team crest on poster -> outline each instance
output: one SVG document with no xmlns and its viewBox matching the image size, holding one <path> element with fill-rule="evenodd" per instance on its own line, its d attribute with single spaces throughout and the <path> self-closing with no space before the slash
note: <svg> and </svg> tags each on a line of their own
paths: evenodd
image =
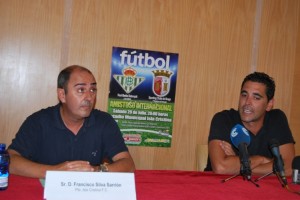
<svg viewBox="0 0 300 200">
<path fill-rule="evenodd" d="M 123 73 L 123 75 L 113 75 L 114 78 L 127 94 L 128 94 L 132 91 L 146 79 L 143 77 L 137 77 L 136 74 L 137 73 L 136 70 L 131 67 L 126 67 L 128 68 L 124 68 Z"/>
<path fill-rule="evenodd" d="M 173 73 L 171 71 L 165 70 L 154 70 L 153 73 L 154 78 L 153 81 L 152 89 L 155 95 L 159 97 L 163 97 L 167 95 L 169 93 L 170 89 L 171 81 L 170 77 L 171 77 Z"/>
</svg>

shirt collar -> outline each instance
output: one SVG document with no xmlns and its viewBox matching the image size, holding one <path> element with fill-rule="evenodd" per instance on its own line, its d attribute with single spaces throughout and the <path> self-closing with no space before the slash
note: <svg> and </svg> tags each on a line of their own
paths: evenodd
<svg viewBox="0 0 300 200">
<path fill-rule="evenodd" d="M 57 128 L 62 129 L 66 129 L 66 128 L 62 119 L 60 112 L 60 106 L 62 105 L 58 104 L 55 106 L 54 107 L 54 124 Z M 84 122 L 83 127 L 89 127 L 95 124 L 95 110 L 93 109 L 90 114 L 90 116 L 86 117 L 85 121 Z"/>
</svg>

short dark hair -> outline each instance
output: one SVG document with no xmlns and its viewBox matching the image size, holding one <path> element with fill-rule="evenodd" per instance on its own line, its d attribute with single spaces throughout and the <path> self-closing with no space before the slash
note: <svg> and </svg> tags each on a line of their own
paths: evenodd
<svg viewBox="0 0 300 200">
<path fill-rule="evenodd" d="M 66 94 L 68 90 L 67 89 L 68 82 L 70 78 L 70 75 L 76 70 L 85 71 L 91 74 L 92 74 L 92 72 L 86 68 L 82 66 L 78 65 L 73 65 L 69 66 L 64 69 L 59 73 L 57 81 L 57 88 L 65 89 L 64 90 Z"/>
<path fill-rule="evenodd" d="M 266 87 L 266 93 L 268 100 L 268 101 L 272 99 L 273 99 L 275 92 L 275 83 L 274 79 L 265 73 L 263 72 L 253 72 L 245 77 L 242 83 L 241 87 L 242 89 L 245 83 L 245 82 L 249 81 L 261 83 L 265 85 Z"/>
</svg>

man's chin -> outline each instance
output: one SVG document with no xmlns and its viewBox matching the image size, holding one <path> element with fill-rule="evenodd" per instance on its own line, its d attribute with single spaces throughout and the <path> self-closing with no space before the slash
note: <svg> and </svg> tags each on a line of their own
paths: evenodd
<svg viewBox="0 0 300 200">
<path fill-rule="evenodd" d="M 85 111 L 81 111 L 81 114 L 80 112 L 81 117 L 86 118 L 84 117 L 89 117 L 91 112 L 91 110 L 83 110 Z"/>
<path fill-rule="evenodd" d="M 253 122 L 253 119 L 252 118 L 248 118 L 244 117 L 245 118 L 241 118 L 241 121 L 244 123 L 248 123 Z"/>
</svg>

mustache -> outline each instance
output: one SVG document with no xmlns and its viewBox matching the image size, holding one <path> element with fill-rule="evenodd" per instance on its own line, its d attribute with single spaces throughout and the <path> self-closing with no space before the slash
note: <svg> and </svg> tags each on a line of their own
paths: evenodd
<svg viewBox="0 0 300 200">
<path fill-rule="evenodd" d="M 244 106 L 243 107 L 242 105 L 241 110 L 245 111 L 244 110 L 254 111 L 253 110 L 252 106 L 246 105 Z"/>
<path fill-rule="evenodd" d="M 88 100 L 84 100 L 81 104 L 81 106 L 89 106 L 89 107 L 93 106 L 93 103 L 92 102 Z"/>
<path fill-rule="evenodd" d="M 246 105 L 241 108 L 246 109 L 252 110 L 251 109 L 253 108 L 251 106 L 247 105 Z"/>
</svg>

